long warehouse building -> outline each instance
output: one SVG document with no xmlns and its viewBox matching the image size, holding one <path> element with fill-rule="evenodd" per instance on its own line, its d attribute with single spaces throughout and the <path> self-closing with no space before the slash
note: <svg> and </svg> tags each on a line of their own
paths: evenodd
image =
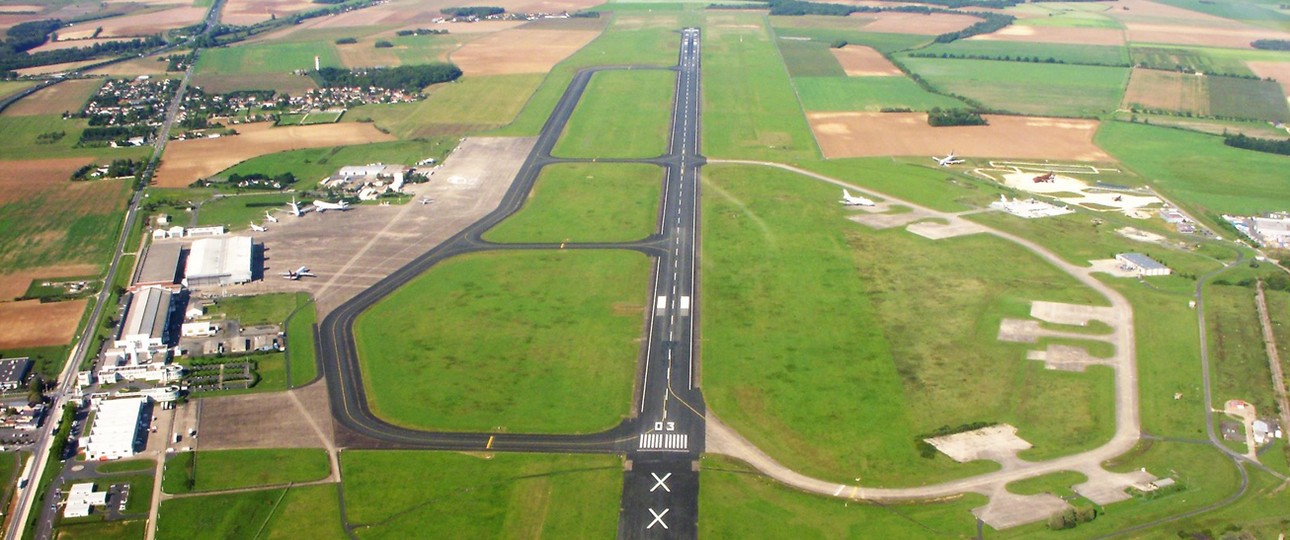
<svg viewBox="0 0 1290 540">
<path fill-rule="evenodd" d="M 183 284 L 188 287 L 221 286 L 246 283 L 252 280 L 252 259 L 253 245 L 252 238 L 247 236 L 237 236 L 225 238 L 210 238 L 198 240 L 193 243 L 187 260 Z"/>
<path fill-rule="evenodd" d="M 169 344 L 169 324 L 174 309 L 172 292 L 162 287 L 151 286 L 142 288 L 134 293 L 125 315 L 120 334 L 114 343 L 115 347 L 125 349 L 128 353 L 149 354 L 165 349 Z"/>
</svg>

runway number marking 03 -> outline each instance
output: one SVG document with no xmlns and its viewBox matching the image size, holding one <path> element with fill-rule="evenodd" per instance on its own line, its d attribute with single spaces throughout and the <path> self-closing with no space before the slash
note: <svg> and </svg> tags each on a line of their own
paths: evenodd
<svg viewBox="0 0 1290 540">
<path fill-rule="evenodd" d="M 670 421 L 665 422 L 659 421 L 654 423 L 654 431 L 675 431 L 675 423 Z"/>
<path fill-rule="evenodd" d="M 663 517 L 671 510 L 666 508 L 661 512 L 655 512 L 653 508 L 649 508 L 650 515 L 653 515 L 653 519 L 650 524 L 646 526 L 646 529 L 651 529 L 656 524 L 661 525 L 663 529 L 669 529 L 668 525 L 663 521 Z"/>
<path fill-rule="evenodd" d="M 650 473 L 656 482 L 654 486 L 649 489 L 651 493 L 655 492 L 661 486 L 666 492 L 671 493 L 670 488 L 666 485 L 666 481 L 673 473 L 668 473 L 661 477 L 660 477 L 655 473 Z"/>
</svg>

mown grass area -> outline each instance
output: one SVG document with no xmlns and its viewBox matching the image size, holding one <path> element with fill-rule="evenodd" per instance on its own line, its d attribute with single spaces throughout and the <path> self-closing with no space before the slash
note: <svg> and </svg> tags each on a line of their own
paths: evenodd
<svg viewBox="0 0 1290 540">
<path fill-rule="evenodd" d="M 1090 4 L 1066 2 L 1054 2 L 1052 3 L 1030 3 L 1017 5 L 1006 9 L 1005 13 L 1020 17 L 1035 14 L 1044 15 L 1040 17 L 1019 18 L 1014 24 L 1022 26 L 1096 28 L 1122 28 L 1121 24 L 1115 19 L 1108 16 L 1109 7 L 1094 3 Z"/>
<path fill-rule="evenodd" d="M 798 77 L 793 80 L 804 109 L 811 111 L 878 111 L 889 108 L 905 108 L 918 111 L 926 111 L 935 107 L 946 108 L 969 108 L 966 104 L 956 99 L 927 92 L 907 77 Z"/>
<path fill-rule="evenodd" d="M 845 77 L 846 73 L 832 52 L 829 44 L 812 40 L 790 39 L 780 39 L 777 43 L 791 77 Z"/>
<path fill-rule="evenodd" d="M 314 380 L 317 376 L 317 369 L 315 335 L 314 327 L 317 319 L 317 310 L 315 304 L 311 303 L 297 309 L 295 315 L 290 318 L 286 329 L 287 335 L 287 354 L 289 361 L 290 386 L 294 388 L 301 386 Z"/>
<path fill-rule="evenodd" d="M 959 211 L 987 207 L 990 202 L 998 199 L 999 189 L 993 185 L 982 183 L 939 168 L 923 166 L 923 160 L 905 161 L 896 161 L 890 158 L 857 158 L 809 161 L 796 164 L 806 169 L 865 187 L 934 209 L 945 211 Z M 803 182 L 815 182 L 804 178 Z M 834 189 L 839 195 L 842 190 Z"/>
<path fill-rule="evenodd" d="M 486 456 L 455 453 L 396 451 L 345 451 L 341 456 L 347 517 L 360 538 L 609 538 L 616 533 L 622 484 L 622 461 L 617 456 L 500 453 Z"/>
<path fill-rule="evenodd" d="M 648 236 L 655 228 L 664 171 L 654 165 L 569 163 L 551 165 L 544 168 L 525 206 L 517 213 L 486 233 L 485 239 L 497 242 L 587 242 L 636 240 Z"/>
<path fill-rule="evenodd" d="M 818 496 L 797 491 L 760 475 L 743 463 L 721 457 L 704 457 L 702 466 L 703 484 L 699 494 L 699 536 L 703 538 L 734 539 L 769 538 L 819 539 L 834 538 L 902 538 L 969 537 L 976 531 L 971 509 L 986 503 L 985 497 L 974 494 L 947 502 L 916 505 L 876 505 Z"/>
<path fill-rule="evenodd" d="M 479 254 L 459 257 L 441 263 L 360 316 L 354 330 L 371 409 L 385 420 L 401 425 L 446 430 L 501 430 L 517 432 L 591 432 L 611 427 L 627 410 L 640 345 L 638 341 L 647 288 L 649 259 L 632 252 L 535 251 Z"/>
<path fill-rule="evenodd" d="M 1005 487 L 1009 492 L 1018 494 L 1027 495 L 1046 493 L 1066 498 L 1076 495 L 1070 486 L 1082 483 L 1088 480 L 1087 476 L 1081 473 L 1072 471 L 1062 471 L 1027 479 L 1011 482 Z"/>
<path fill-rule="evenodd" d="M 1287 100 L 1280 85 L 1276 81 L 1247 79 L 1228 77 L 1208 77 L 1210 104 L 1210 114 L 1220 117 L 1241 118 L 1283 122 L 1290 119 L 1290 110 L 1287 106 Z"/>
<path fill-rule="evenodd" d="M 902 57 L 899 61 L 938 90 L 964 96 L 978 101 L 991 108 L 1027 114 L 1069 116 L 1096 116 L 1113 112 L 1120 103 L 1129 74 L 1129 68 L 1054 64 L 1042 64 L 981 60 L 967 60 Z"/>
<path fill-rule="evenodd" d="M 246 175 L 256 173 L 274 176 L 287 172 L 293 173 L 299 180 L 293 187 L 297 191 L 315 189 L 319 181 L 347 165 L 357 165 L 378 162 L 411 165 L 427 158 L 434 158 L 441 162 L 458 142 L 458 137 L 435 137 L 427 139 L 387 142 L 361 145 L 295 150 L 256 157 L 238 164 L 216 175 L 216 179 L 225 179 L 234 174 Z"/>
<path fill-rule="evenodd" d="M 427 98 L 416 103 L 364 105 L 348 110 L 345 121 L 373 121 L 377 127 L 404 139 L 409 139 L 447 135 L 497 128 L 514 120 L 543 79 L 542 73 L 487 76 L 466 76 L 454 82 L 431 86 L 426 89 Z"/>
<path fill-rule="evenodd" d="M 270 73 L 290 73 L 296 70 L 312 70 L 314 66 L 314 59 L 317 55 L 321 67 L 344 67 L 333 43 L 324 41 L 310 42 L 274 42 L 270 41 L 207 49 L 202 52 L 196 66 L 196 74 L 247 74 Z"/>
<path fill-rule="evenodd" d="M 224 490 L 248 487 L 284 484 L 292 482 L 305 482 L 323 479 L 329 474 L 329 462 L 325 451 L 320 449 L 257 449 L 253 450 L 215 450 L 180 453 L 167 460 L 161 488 L 168 494 L 177 494 Z"/>
<path fill-rule="evenodd" d="M 300 197 L 294 194 L 272 192 L 268 193 L 225 196 L 202 204 L 197 215 L 198 226 L 215 225 L 226 225 L 230 231 L 248 230 L 251 223 L 271 227 L 272 223 L 266 223 L 265 212 L 274 213 L 287 207 L 293 196 Z"/>
<path fill-rule="evenodd" d="M 710 157 L 792 161 L 816 158 L 819 152 L 796 97 L 783 62 L 760 14 L 722 14 L 729 19 L 720 30 L 707 31 L 703 41 L 703 152 Z"/>
<path fill-rule="evenodd" d="M 63 263 L 102 263 L 110 259 L 123 224 L 125 204 L 131 189 L 130 182 L 125 180 L 104 180 L 91 183 L 68 183 L 0 205 L 0 272 Z"/>
<path fill-rule="evenodd" d="M 105 474 L 131 472 L 144 471 L 152 470 L 156 465 L 155 461 L 148 459 L 130 459 L 97 464 L 95 467 L 96 472 Z"/>
<path fill-rule="evenodd" d="M 1099 296 L 1012 243 L 982 235 L 932 242 L 897 229 L 877 232 L 845 220 L 846 210 L 833 203 L 836 188 L 775 170 L 711 165 L 705 169 L 704 233 L 705 394 L 712 410 L 764 450 L 797 471 L 827 479 L 866 478 L 869 485 L 909 485 L 977 473 L 994 468 L 989 462 L 959 465 L 942 456 L 918 458 L 914 438 L 938 428 L 978 421 L 1008 422 L 1019 427 L 1021 437 L 1035 444 L 1034 457 L 1047 457 L 1093 447 L 1109 438 L 1113 426 L 1110 370 L 1057 374 L 1023 358 L 1030 346 L 997 341 L 999 322 L 1005 317 L 1026 317 L 1033 299 L 1104 305 Z"/>
<path fill-rule="evenodd" d="M 659 156 L 666 151 L 677 76 L 676 72 L 660 70 L 632 70 L 628 71 L 603 71 L 594 74 L 552 152 L 553 156 L 592 158 L 643 158 Z"/>
<path fill-rule="evenodd" d="M 1123 46 L 1053 44 L 1029 42 L 960 40 L 946 44 L 936 44 L 920 50 L 919 53 L 957 55 L 973 55 L 998 59 L 1010 58 L 1015 59 L 1035 59 L 1039 62 L 1053 61 L 1072 64 L 1129 65 L 1128 48 Z"/>
<path fill-rule="evenodd" d="M 286 540 L 304 538 L 321 540 L 346 538 L 340 519 L 339 499 L 336 488 L 333 484 L 285 489 L 275 489 L 232 494 L 170 499 L 162 503 L 158 517 L 157 538 L 182 540 L 199 539 L 258 538 Z"/>
<path fill-rule="evenodd" d="M 133 519 L 133 520 L 89 522 L 59 525 L 56 532 L 57 536 L 60 540 L 139 540 L 145 537 L 147 529 L 147 519 Z"/>
<path fill-rule="evenodd" d="M 239 320 L 243 326 L 274 324 L 282 324 L 290 313 L 297 308 L 306 304 L 309 300 L 308 293 L 279 293 L 250 296 L 234 296 L 218 298 L 213 305 L 207 307 L 207 315 L 221 314 L 226 318 Z"/>
<path fill-rule="evenodd" d="M 1105 122 L 1094 137 L 1097 144 L 1128 167 L 1147 179 L 1177 203 L 1184 206 L 1200 219 L 1208 218 L 1210 213 L 1227 213 L 1246 215 L 1280 210 L 1290 206 L 1290 184 L 1284 182 L 1284 157 L 1224 146 L 1221 137 L 1175 129 L 1123 122 Z"/>
<path fill-rule="evenodd" d="M 0 81 L 0 99 L 9 97 L 35 85 L 38 81 Z"/>
<path fill-rule="evenodd" d="M 1177 538 L 1221 531 L 1228 536 L 1238 538 L 1278 538 L 1286 529 L 1285 514 L 1281 509 L 1290 506 L 1290 490 L 1285 490 L 1283 481 L 1258 471 L 1252 471 L 1249 490 L 1247 495 L 1232 505 L 1185 519 L 1165 527 L 1158 536 L 1162 538 Z"/>
<path fill-rule="evenodd" d="M 932 41 L 934 36 L 872 32 L 859 30 L 855 19 L 843 17 L 819 16 L 773 16 L 768 18 L 778 38 L 809 38 L 824 45 L 841 39 L 853 45 L 862 45 L 871 47 L 883 53 L 889 53 L 914 48 Z"/>
<path fill-rule="evenodd" d="M 1255 304 L 1253 288 L 1216 284 L 1205 288 L 1205 303 L 1214 405 L 1218 409 L 1228 400 L 1238 399 L 1251 403 L 1260 414 L 1272 414 L 1276 411 L 1268 360 L 1262 337 L 1262 330 Z"/>
<path fill-rule="evenodd" d="M 112 148 L 108 147 L 76 147 L 81 135 L 88 126 L 88 120 L 75 118 L 63 120 L 60 114 L 17 116 L 0 114 L 0 132 L 5 134 L 5 144 L 0 146 L 0 160 L 34 159 L 82 156 L 104 160 L 131 158 L 137 159 L 144 158 L 150 154 L 151 147 Z M 43 135 L 52 136 L 59 133 L 63 134 L 55 139 L 39 139 Z"/>
<path fill-rule="evenodd" d="M 1246 76 L 1253 75 L 1242 58 L 1212 54 L 1212 50 L 1199 48 L 1150 46 L 1142 46 L 1132 45 L 1129 50 L 1133 65 L 1153 69 L 1170 70 Z"/>
</svg>

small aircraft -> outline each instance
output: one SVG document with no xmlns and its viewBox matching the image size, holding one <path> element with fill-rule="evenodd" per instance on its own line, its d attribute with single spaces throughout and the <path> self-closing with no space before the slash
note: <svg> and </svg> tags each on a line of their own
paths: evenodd
<svg viewBox="0 0 1290 540">
<path fill-rule="evenodd" d="M 251 229 L 255 232 L 266 232 L 267 228 L 263 226 L 257 225 L 253 222 L 251 222 L 250 225 Z"/>
<path fill-rule="evenodd" d="M 290 211 L 295 217 L 301 217 L 304 213 L 304 212 L 296 200 L 294 195 L 292 201 L 289 203 Z"/>
<path fill-rule="evenodd" d="M 345 211 L 349 209 L 349 203 L 343 200 L 337 203 L 335 203 L 319 200 L 314 200 L 313 205 L 317 212 L 321 213 L 330 210 Z"/>
<path fill-rule="evenodd" d="M 420 204 L 425 205 L 430 204 L 434 200 L 428 197 L 423 197 L 419 200 Z"/>
<path fill-rule="evenodd" d="M 281 274 L 286 279 L 293 280 L 297 280 L 303 277 L 316 277 L 316 275 L 310 272 L 309 267 L 302 266 L 293 271 L 290 270 Z"/>
<path fill-rule="evenodd" d="M 938 165 L 942 167 L 947 167 L 951 165 L 964 163 L 964 160 L 958 159 L 953 150 L 950 154 L 943 158 L 932 156 L 932 159 L 937 162 Z"/>
<path fill-rule="evenodd" d="M 279 220 L 275 217 L 268 211 L 266 211 L 265 214 L 266 220 L 273 223 L 277 223 Z"/>
<path fill-rule="evenodd" d="M 867 198 L 851 195 L 848 190 L 844 189 L 842 191 L 842 198 L 839 202 L 846 206 L 874 206 L 875 202 Z"/>
</svg>

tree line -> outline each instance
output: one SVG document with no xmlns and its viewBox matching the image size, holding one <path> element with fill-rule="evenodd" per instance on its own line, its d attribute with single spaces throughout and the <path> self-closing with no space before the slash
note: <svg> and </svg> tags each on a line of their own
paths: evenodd
<svg viewBox="0 0 1290 540">
<path fill-rule="evenodd" d="M 485 17 L 504 13 L 505 9 L 501 7 L 491 6 L 466 6 L 462 7 L 452 7 L 440 9 L 440 13 L 455 17 Z"/>
<path fill-rule="evenodd" d="M 1268 139 L 1252 137 L 1239 133 L 1234 135 L 1230 134 L 1224 136 L 1224 144 L 1232 147 L 1282 155 L 1290 155 L 1290 139 Z"/>
<path fill-rule="evenodd" d="M 1283 51 L 1290 51 L 1290 40 L 1261 39 L 1251 42 L 1251 46 L 1257 49 Z"/>
<path fill-rule="evenodd" d="M 100 42 L 88 47 L 83 47 L 44 51 L 32 54 L 15 51 L 6 47 L 0 49 L 0 71 L 8 71 L 31 67 L 87 60 L 103 56 L 133 54 L 164 45 L 164 41 L 157 35 L 126 41 Z"/>
<path fill-rule="evenodd" d="M 456 65 L 449 63 L 432 63 L 434 64 L 400 66 L 391 68 L 375 68 L 356 70 L 326 67 L 313 73 L 316 82 L 323 87 L 373 87 L 402 90 L 409 93 L 415 93 L 432 84 L 453 81 L 461 76 L 462 72 Z"/>
<path fill-rule="evenodd" d="M 938 107 L 933 107 L 928 114 L 928 124 L 933 127 L 960 126 L 981 126 L 988 125 L 988 122 L 983 118 L 979 112 L 965 109 L 942 109 Z"/>
</svg>

